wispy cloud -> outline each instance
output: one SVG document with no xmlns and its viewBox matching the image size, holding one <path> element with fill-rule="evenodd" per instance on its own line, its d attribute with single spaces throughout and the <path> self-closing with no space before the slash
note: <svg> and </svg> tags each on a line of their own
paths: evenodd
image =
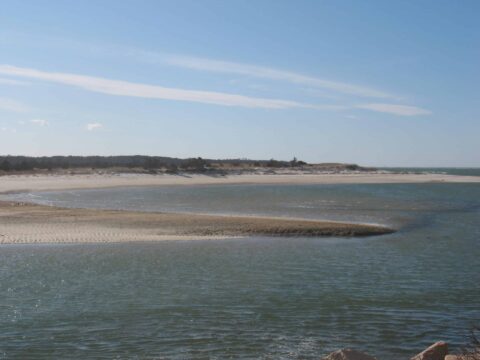
<svg viewBox="0 0 480 360">
<path fill-rule="evenodd" d="M 159 99 L 194 102 L 230 106 L 235 106 L 253 108 L 285 109 L 288 108 L 319 108 L 318 105 L 305 104 L 293 101 L 285 100 L 250 97 L 241 95 L 227 93 L 207 91 L 190 90 L 164 87 L 153 85 L 116 80 L 75 74 L 65 73 L 47 72 L 29 68 L 23 68 L 6 65 L 0 65 L 0 74 L 22 77 L 41 80 L 73 86 L 79 87 L 90 91 L 112 95 Z"/>
<path fill-rule="evenodd" d="M 7 65 L 0 65 L 0 74 L 40 80 L 77 87 L 94 92 L 112 95 L 157 99 L 194 102 L 227 106 L 234 106 L 252 108 L 281 109 L 298 108 L 306 108 L 329 111 L 338 111 L 356 108 L 402 116 L 429 115 L 431 111 L 414 106 L 382 103 L 371 103 L 354 105 L 348 104 L 311 104 L 287 100 L 253 97 L 229 93 L 171 88 L 154 85 L 115 80 L 105 78 L 67 73 L 47 72 L 29 68 L 23 68 Z M 0 98 L 0 109 L 21 112 L 27 111 L 27 107 L 11 99 Z"/>
<path fill-rule="evenodd" d="M 161 63 L 188 69 L 211 72 L 241 75 L 262 79 L 281 81 L 302 86 L 303 91 L 315 96 L 338 101 L 344 96 L 363 98 L 387 99 L 394 102 L 401 101 L 402 97 L 392 93 L 367 86 L 344 82 L 335 81 L 303 74 L 296 72 L 242 63 L 182 55 L 171 55 L 130 48 L 123 48 L 122 54 L 138 61 L 153 63 Z M 359 105 L 345 104 L 345 99 L 343 105 L 322 105 L 318 106 L 306 105 L 307 107 L 333 111 L 360 108 L 372 111 L 401 116 L 430 115 L 430 110 L 408 105 L 376 103 L 370 103 Z"/>
<path fill-rule="evenodd" d="M 0 110 L 4 110 L 14 112 L 18 112 L 23 113 L 21 112 L 26 112 L 30 109 L 27 106 L 13 99 L 0 97 Z"/>
<path fill-rule="evenodd" d="M 0 127 L 0 131 L 2 132 L 6 132 L 15 133 L 18 131 L 14 128 L 2 127 Z"/>
<path fill-rule="evenodd" d="M 49 122 L 47 120 L 41 119 L 33 119 L 29 121 L 31 122 L 30 123 L 34 124 L 35 125 L 42 126 L 40 127 L 48 126 Z"/>
<path fill-rule="evenodd" d="M 46 38 L 40 35 L 35 35 L 35 44 L 41 44 L 42 48 L 58 47 L 72 51 L 81 49 L 82 52 L 95 56 L 115 58 L 119 56 L 139 62 L 154 64 L 167 64 L 172 66 L 213 72 L 246 75 L 252 77 L 281 81 L 324 89 L 337 93 L 352 95 L 369 98 L 388 98 L 398 100 L 399 96 L 386 91 L 377 89 L 367 86 L 352 83 L 348 81 L 338 81 L 304 74 L 294 71 L 279 69 L 269 66 L 260 66 L 239 62 L 205 58 L 182 54 L 171 54 L 131 47 L 106 43 L 100 44 L 88 43 L 60 37 L 50 37 Z M 34 35 L 8 32 L 4 36 L 9 43 L 12 38 L 30 43 Z M 2 32 L 0 32 L 0 41 L 1 39 Z"/>
<path fill-rule="evenodd" d="M 171 54 L 130 47 L 107 44 L 102 45 L 79 42 L 73 42 L 72 39 L 65 40 L 56 38 L 53 42 L 51 39 L 43 40 L 49 46 L 53 43 L 60 44 L 64 47 L 82 48 L 86 51 L 97 56 L 121 57 L 127 57 L 133 60 L 153 64 L 165 64 L 177 67 L 212 72 L 244 75 L 257 78 L 289 82 L 290 83 L 324 89 L 338 93 L 370 98 L 383 98 L 398 99 L 399 97 L 386 91 L 377 89 L 367 86 L 355 84 L 348 82 L 336 81 L 303 74 L 298 72 L 280 69 L 268 66 L 260 66 L 244 63 L 177 54 Z"/>
<path fill-rule="evenodd" d="M 100 123 L 89 123 L 86 125 L 86 129 L 89 131 L 93 131 L 101 128 L 104 126 Z"/>
<path fill-rule="evenodd" d="M 335 92 L 363 97 L 380 98 L 390 98 L 395 99 L 399 97 L 383 91 L 364 86 L 341 82 L 333 81 L 289 71 L 234 62 L 221 61 L 217 60 L 184 56 L 165 56 L 158 58 L 171 65 L 192 69 L 213 72 L 235 74 L 239 74 L 259 78 L 282 81 L 319 88 L 327 89 Z"/>
<path fill-rule="evenodd" d="M 0 78 L 0 84 L 13 85 L 18 86 L 22 86 L 29 85 L 30 83 L 23 81 L 16 80 L 12 79 Z"/>
<path fill-rule="evenodd" d="M 396 104 L 374 103 L 370 104 L 362 104 L 354 106 L 360 109 L 365 109 L 373 111 L 392 114 L 402 116 L 430 115 L 431 111 L 418 107 L 414 106 L 400 105 Z"/>
</svg>

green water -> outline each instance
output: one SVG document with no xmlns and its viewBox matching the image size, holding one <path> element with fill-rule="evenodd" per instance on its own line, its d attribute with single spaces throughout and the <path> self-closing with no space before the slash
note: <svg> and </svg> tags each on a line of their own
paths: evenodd
<svg viewBox="0 0 480 360">
<path fill-rule="evenodd" d="M 436 340 L 446 340 L 454 350 L 462 345 L 471 325 L 480 321 L 480 186 L 476 184 L 392 184 L 387 185 L 229 186 L 97 190 L 14 195 L 16 199 L 34 199 L 38 202 L 82 207 L 127 208 L 146 211 L 161 210 L 219 212 L 277 215 L 316 218 L 348 219 L 394 225 L 400 230 L 396 234 L 360 239 L 326 238 L 248 238 L 219 241 L 178 241 L 154 243 L 61 245 L 10 245 L 0 247 L 0 358 L 71 359 L 199 359 L 214 358 L 317 359 L 324 354 L 341 347 L 354 347 L 385 359 L 407 358 Z"/>
</svg>

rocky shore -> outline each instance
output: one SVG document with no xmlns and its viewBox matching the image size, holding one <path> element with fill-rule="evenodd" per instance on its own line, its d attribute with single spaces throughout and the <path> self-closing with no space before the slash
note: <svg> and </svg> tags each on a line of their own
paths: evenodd
<svg viewBox="0 0 480 360">
<path fill-rule="evenodd" d="M 410 360 L 476 360 L 480 359 L 480 356 L 471 355 L 449 354 L 448 351 L 448 344 L 444 342 L 440 341 L 433 344 L 429 347 L 416 355 L 410 358 Z M 377 360 L 377 358 L 375 357 L 359 351 L 351 349 L 342 349 L 331 353 L 328 355 L 322 358 L 322 360 Z"/>
</svg>

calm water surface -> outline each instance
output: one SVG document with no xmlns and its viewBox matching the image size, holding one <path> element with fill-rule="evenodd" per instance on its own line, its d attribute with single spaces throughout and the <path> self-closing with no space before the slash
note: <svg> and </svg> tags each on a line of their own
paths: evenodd
<svg viewBox="0 0 480 360">
<path fill-rule="evenodd" d="M 450 167 L 444 168 L 439 168 L 411 167 L 389 167 L 385 168 L 381 168 L 381 169 L 393 171 L 398 172 L 423 173 L 437 173 L 454 175 L 469 176 L 480 176 L 480 168 L 461 168 L 463 167 L 455 168 Z"/>
<path fill-rule="evenodd" d="M 338 219 L 387 224 L 398 227 L 400 231 L 391 235 L 361 239 L 323 238 L 249 238 L 221 241 L 185 241 L 150 243 L 68 245 L 10 245 L 0 247 L 0 358 L 81 359 L 87 358 L 124 359 L 194 359 L 217 358 L 316 359 L 321 355 L 341 347 L 356 347 L 384 359 L 406 358 L 435 340 L 444 339 L 454 348 L 464 344 L 470 325 L 480 321 L 480 187 L 475 184 L 229 186 L 148 188 L 21 194 L 13 197 L 66 206 L 135 209 L 145 211 L 178 211 L 270 215 Z"/>
</svg>

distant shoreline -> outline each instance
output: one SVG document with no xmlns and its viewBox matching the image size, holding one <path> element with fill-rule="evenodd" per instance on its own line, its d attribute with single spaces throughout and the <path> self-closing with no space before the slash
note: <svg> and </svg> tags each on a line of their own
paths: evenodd
<svg viewBox="0 0 480 360">
<path fill-rule="evenodd" d="M 480 183 L 480 176 L 451 175 L 431 173 L 423 174 L 375 172 L 316 173 L 305 173 L 298 171 L 289 171 L 272 174 L 255 173 L 236 175 L 212 175 L 186 174 L 168 175 L 109 173 L 75 174 L 57 174 L 7 175 L 0 177 L 0 193 L 30 192 L 41 191 L 70 190 L 109 188 L 122 187 L 160 186 L 211 185 L 270 184 L 378 184 L 405 183 Z"/>
</svg>

